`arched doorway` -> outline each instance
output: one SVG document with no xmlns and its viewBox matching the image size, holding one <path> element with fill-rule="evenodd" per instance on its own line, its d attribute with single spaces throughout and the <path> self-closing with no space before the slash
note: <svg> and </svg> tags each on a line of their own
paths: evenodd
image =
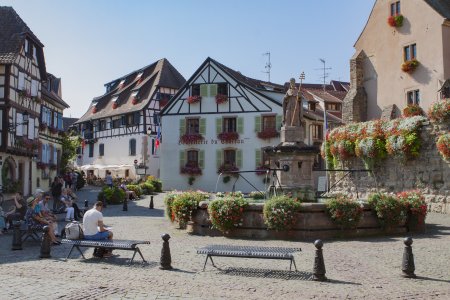
<svg viewBox="0 0 450 300">
<path fill-rule="evenodd" d="M 2 175 L 2 184 L 3 192 L 6 193 L 13 193 L 19 191 L 21 191 L 21 185 L 20 181 L 16 179 L 16 173 L 17 165 L 15 161 L 12 157 L 8 157 L 4 162 L 2 168 L 1 177 Z"/>
</svg>

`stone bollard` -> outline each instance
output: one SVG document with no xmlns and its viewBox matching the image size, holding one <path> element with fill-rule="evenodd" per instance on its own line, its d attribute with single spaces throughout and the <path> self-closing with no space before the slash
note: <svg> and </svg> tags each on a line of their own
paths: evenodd
<svg viewBox="0 0 450 300">
<path fill-rule="evenodd" d="M 41 243 L 40 258 L 50 258 L 51 256 L 50 252 L 51 244 L 51 238 L 49 234 L 50 228 L 49 226 L 44 226 L 43 229 L 43 231 Z"/>
<path fill-rule="evenodd" d="M 153 196 L 150 197 L 149 209 L 154 209 L 154 207 Z"/>
<path fill-rule="evenodd" d="M 88 200 L 84 200 L 84 206 L 87 210 L 88 206 Z"/>
<path fill-rule="evenodd" d="M 313 280 L 318 281 L 326 281 L 327 279 L 325 275 L 326 271 L 325 266 L 322 249 L 323 245 L 323 241 L 319 239 L 314 242 L 314 246 L 316 247 L 313 271 Z"/>
<path fill-rule="evenodd" d="M 163 246 L 161 251 L 160 266 L 159 268 L 163 270 L 169 270 L 173 269 L 171 265 L 171 257 L 169 243 L 170 235 L 166 233 L 166 234 L 161 235 L 162 238 L 164 242 L 163 241 Z"/>
<path fill-rule="evenodd" d="M 406 237 L 403 241 L 405 245 L 404 252 L 403 251 L 402 272 L 402 276 L 408 278 L 416 278 L 416 275 L 414 274 L 415 268 L 414 259 L 411 246 L 414 240 L 410 237 Z"/>
<path fill-rule="evenodd" d="M 123 211 L 128 211 L 128 196 L 126 196 L 123 202 Z"/>
<path fill-rule="evenodd" d="M 22 238 L 20 230 L 21 224 L 21 222 L 19 221 L 14 221 L 13 224 L 13 235 L 12 246 L 12 250 L 22 250 Z"/>
</svg>

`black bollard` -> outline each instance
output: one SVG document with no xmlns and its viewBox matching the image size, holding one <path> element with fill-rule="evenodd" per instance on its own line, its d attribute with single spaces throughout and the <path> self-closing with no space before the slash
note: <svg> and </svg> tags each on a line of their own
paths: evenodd
<svg viewBox="0 0 450 300">
<path fill-rule="evenodd" d="M 313 280 L 318 281 L 326 281 L 327 279 L 325 275 L 326 271 L 325 266 L 322 249 L 324 243 L 320 240 L 316 240 L 314 243 L 315 248 L 316 246 L 313 273 Z"/>
<path fill-rule="evenodd" d="M 12 246 L 12 250 L 22 250 L 22 239 L 20 230 L 21 224 L 21 222 L 19 221 L 14 221 L 13 224 L 13 235 Z"/>
<path fill-rule="evenodd" d="M 50 228 L 49 226 L 44 226 L 43 228 L 43 232 L 41 242 L 40 258 L 50 258 L 51 256 L 50 252 L 51 244 L 51 238 L 49 234 Z"/>
<path fill-rule="evenodd" d="M 88 206 L 88 200 L 85 200 L 84 202 L 84 206 L 87 210 Z"/>
<path fill-rule="evenodd" d="M 402 276 L 408 278 L 416 278 L 416 275 L 414 274 L 415 268 L 414 259 L 411 246 L 414 240 L 410 237 L 403 239 L 405 246 L 403 254 L 402 269 Z"/>
<path fill-rule="evenodd" d="M 127 205 L 128 201 L 128 196 L 126 196 L 123 203 L 123 211 L 128 211 L 128 203 Z"/>
<path fill-rule="evenodd" d="M 159 268 L 163 270 L 169 270 L 173 269 L 171 265 L 171 257 L 169 243 L 170 235 L 168 234 L 163 234 L 161 236 L 164 242 L 163 241 L 163 246 L 161 251 L 160 266 Z"/>
<path fill-rule="evenodd" d="M 154 207 L 153 196 L 150 197 L 149 209 L 154 209 Z"/>
</svg>

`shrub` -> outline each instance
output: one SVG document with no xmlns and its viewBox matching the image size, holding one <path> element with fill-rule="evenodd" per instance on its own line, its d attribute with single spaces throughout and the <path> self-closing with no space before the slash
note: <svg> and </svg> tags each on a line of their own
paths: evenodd
<svg viewBox="0 0 450 300">
<path fill-rule="evenodd" d="M 394 194 L 375 193 L 368 196 L 368 202 L 369 204 L 375 211 L 378 219 L 383 228 L 390 228 L 394 227 L 398 225 L 405 220 L 406 216 L 406 211 L 404 203 L 397 198 Z"/>
<path fill-rule="evenodd" d="M 252 191 L 251 193 L 250 191 L 249 197 L 255 200 L 265 199 L 263 198 L 265 198 L 265 194 L 258 191 Z"/>
<path fill-rule="evenodd" d="M 419 105 L 415 104 L 410 104 L 405 107 L 403 111 L 403 116 L 405 117 L 422 116 L 424 115 L 424 111 L 423 110 Z"/>
<path fill-rule="evenodd" d="M 154 186 L 153 185 L 150 181 L 146 181 L 142 183 L 138 186 L 142 189 L 142 193 L 146 195 L 148 195 L 152 194 L 155 190 Z"/>
<path fill-rule="evenodd" d="M 427 206 L 425 200 L 425 198 L 422 193 L 418 190 L 413 190 L 409 191 L 404 191 L 397 194 L 397 196 L 403 203 L 408 211 L 408 217 L 413 219 L 420 224 L 423 222 L 427 214 Z"/>
<path fill-rule="evenodd" d="M 148 176 L 147 178 L 147 182 L 149 182 L 153 185 L 154 189 L 154 192 L 162 192 L 162 181 L 159 179 L 153 176 Z"/>
<path fill-rule="evenodd" d="M 241 196 L 226 196 L 226 197 L 212 201 L 208 206 L 208 210 L 213 227 L 221 231 L 222 232 L 227 233 L 234 228 L 242 224 L 243 220 L 242 217 L 244 209 L 248 204 L 247 200 L 246 200 Z"/>
<path fill-rule="evenodd" d="M 428 111 L 428 115 L 431 120 L 434 121 L 439 122 L 443 122 L 447 120 L 450 120 L 450 99 L 444 99 L 436 102 L 431 105 Z"/>
<path fill-rule="evenodd" d="M 171 206 L 176 196 L 180 194 L 179 192 L 175 191 L 172 192 L 166 195 L 164 199 L 166 215 L 172 223 L 173 222 L 175 221 L 175 216 L 172 212 Z"/>
<path fill-rule="evenodd" d="M 361 205 L 352 199 L 347 196 L 342 194 L 338 194 L 326 202 L 328 213 L 333 221 L 335 223 L 343 229 L 347 229 L 356 228 L 361 218 L 363 211 Z"/>
<path fill-rule="evenodd" d="M 134 191 L 137 197 L 140 197 L 141 196 L 143 192 L 140 186 L 139 185 L 135 185 L 129 184 L 130 185 L 126 185 L 126 188 L 131 191 Z"/>
<path fill-rule="evenodd" d="M 193 211 L 197 209 L 199 202 L 205 200 L 205 193 L 201 192 L 197 192 L 189 191 L 176 195 L 173 200 L 170 204 L 170 211 L 172 220 L 177 221 L 182 229 L 184 228 L 191 217 Z"/>
<path fill-rule="evenodd" d="M 439 137 L 436 144 L 438 149 L 438 150 L 444 159 L 450 161 L 450 133 L 446 133 L 439 136 Z"/>
<path fill-rule="evenodd" d="M 293 199 L 286 196 L 277 196 L 270 199 L 265 203 L 263 211 L 264 215 L 264 220 L 269 229 L 273 229 L 279 231 L 284 230 L 288 230 L 292 228 L 296 222 L 296 214 L 300 208 L 300 203 L 297 199 Z"/>
<path fill-rule="evenodd" d="M 104 187 L 103 187 L 101 192 L 99 193 L 97 197 L 98 201 L 106 202 L 108 204 L 122 204 L 125 198 L 125 191 L 117 187 L 113 187 L 111 188 L 107 186 L 106 186 Z"/>
</svg>

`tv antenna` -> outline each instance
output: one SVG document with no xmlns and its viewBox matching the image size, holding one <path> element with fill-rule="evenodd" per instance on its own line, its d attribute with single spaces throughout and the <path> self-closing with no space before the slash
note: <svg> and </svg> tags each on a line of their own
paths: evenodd
<svg viewBox="0 0 450 300">
<path fill-rule="evenodd" d="M 272 68 L 270 56 L 272 54 L 269 52 L 263 53 L 264 56 L 268 56 L 268 61 L 266 63 L 265 67 L 265 71 L 262 72 L 268 74 L 268 82 L 270 82 L 271 78 L 270 80 L 270 76 L 271 68 Z"/>
<path fill-rule="evenodd" d="M 319 58 L 319 59 L 323 64 L 323 68 L 319 69 L 315 69 L 318 70 L 323 70 L 323 76 L 322 76 L 319 78 L 323 80 L 323 89 L 325 92 L 326 86 L 326 80 L 330 74 L 328 73 L 327 72 L 327 71 L 333 69 L 330 67 L 326 67 L 326 63 L 325 59 Z"/>
</svg>

